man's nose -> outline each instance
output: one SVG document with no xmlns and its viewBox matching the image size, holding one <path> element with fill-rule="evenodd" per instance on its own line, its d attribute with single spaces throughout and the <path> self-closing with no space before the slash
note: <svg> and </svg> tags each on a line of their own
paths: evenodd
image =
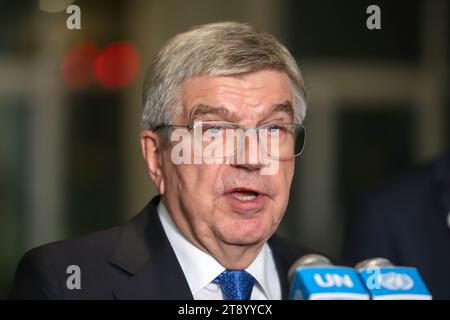
<svg viewBox="0 0 450 320">
<path fill-rule="evenodd" d="M 244 136 L 241 139 L 240 145 L 238 143 L 238 148 L 231 165 L 235 167 L 244 169 L 250 171 L 260 170 L 262 168 L 266 165 L 264 155 L 261 151 L 260 147 L 260 143 L 257 130 L 251 129 L 247 129 Z"/>
</svg>

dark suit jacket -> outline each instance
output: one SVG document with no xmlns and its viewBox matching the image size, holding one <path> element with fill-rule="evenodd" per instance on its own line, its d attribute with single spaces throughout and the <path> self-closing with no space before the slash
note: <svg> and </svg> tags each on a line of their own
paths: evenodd
<svg viewBox="0 0 450 320">
<path fill-rule="evenodd" d="M 346 243 L 343 253 L 345 262 L 352 264 L 368 258 L 379 256 L 389 258 L 395 265 L 403 265 L 417 267 L 435 299 L 450 299 L 450 229 L 447 218 L 450 213 L 450 155 L 447 154 L 424 166 L 375 193 L 366 196 L 357 207 L 357 217 L 350 226 Z"/>
<path fill-rule="evenodd" d="M 193 299 L 186 279 L 163 229 L 156 208 L 160 197 L 156 197 L 135 217 L 124 225 L 78 238 L 49 244 L 31 250 L 25 254 L 18 266 L 14 283 L 10 296 L 11 299 Z M 276 266 L 281 282 L 283 298 L 287 298 L 289 287 L 287 276 L 288 269 L 295 260 L 306 253 L 301 249 L 286 244 L 279 236 L 275 235 L 268 241 L 274 256 Z M 68 265 L 78 265 L 81 270 L 81 289 L 68 289 L 66 282 L 70 274 L 66 273 Z"/>
</svg>

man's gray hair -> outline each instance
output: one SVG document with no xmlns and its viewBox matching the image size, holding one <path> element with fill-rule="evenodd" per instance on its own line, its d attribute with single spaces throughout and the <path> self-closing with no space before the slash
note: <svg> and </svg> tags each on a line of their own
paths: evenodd
<svg viewBox="0 0 450 320">
<path fill-rule="evenodd" d="M 153 130 L 162 125 L 171 123 L 181 108 L 181 99 L 180 86 L 184 80 L 197 76 L 207 75 L 212 76 L 231 76 L 244 74 L 266 69 L 278 70 L 287 74 L 291 80 L 293 95 L 294 119 L 295 123 L 302 123 L 306 112 L 306 99 L 303 78 L 295 60 L 286 48 L 272 35 L 258 30 L 249 25 L 235 22 L 220 22 L 195 27 L 172 38 L 159 52 L 146 74 L 143 93 L 144 107 L 142 122 L 142 129 Z"/>
</svg>

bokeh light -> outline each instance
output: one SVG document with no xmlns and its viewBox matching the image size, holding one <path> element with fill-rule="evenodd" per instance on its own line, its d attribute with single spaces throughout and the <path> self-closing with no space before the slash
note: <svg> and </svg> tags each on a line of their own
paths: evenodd
<svg viewBox="0 0 450 320">
<path fill-rule="evenodd" d="M 74 47 L 64 56 L 61 67 L 63 79 L 68 86 L 75 88 L 79 88 L 84 87 L 90 84 L 95 80 L 94 71 L 94 65 L 100 51 L 97 44 L 90 42 L 79 44 Z"/>
<path fill-rule="evenodd" d="M 95 75 L 100 84 L 108 88 L 119 88 L 127 85 L 133 80 L 137 73 L 139 66 L 139 56 L 137 51 L 134 46 L 126 42 L 114 42 L 107 46 L 97 57 L 95 64 Z"/>
</svg>

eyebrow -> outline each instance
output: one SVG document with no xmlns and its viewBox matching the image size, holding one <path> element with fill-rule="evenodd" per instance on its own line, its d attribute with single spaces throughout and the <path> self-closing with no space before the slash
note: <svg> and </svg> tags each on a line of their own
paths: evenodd
<svg viewBox="0 0 450 320">
<path fill-rule="evenodd" d="M 200 103 L 200 104 L 195 105 L 191 110 L 188 117 L 189 120 L 192 121 L 196 118 L 200 116 L 208 114 L 212 114 L 229 115 L 230 113 L 226 108 L 222 107 L 211 106 L 204 104 Z"/>
<path fill-rule="evenodd" d="M 269 113 L 280 112 L 285 112 L 291 116 L 292 118 L 294 115 L 294 110 L 291 101 L 288 100 L 283 103 L 272 105 L 269 111 Z"/>
<path fill-rule="evenodd" d="M 238 118 L 236 114 L 231 112 L 227 109 L 223 107 L 213 106 L 207 105 L 201 103 L 194 106 L 189 113 L 188 118 L 191 122 L 195 119 L 200 116 L 210 114 L 217 114 L 234 118 Z M 293 117 L 294 113 L 292 103 L 288 100 L 282 103 L 272 105 L 267 113 L 281 112 L 285 112 Z"/>
</svg>

